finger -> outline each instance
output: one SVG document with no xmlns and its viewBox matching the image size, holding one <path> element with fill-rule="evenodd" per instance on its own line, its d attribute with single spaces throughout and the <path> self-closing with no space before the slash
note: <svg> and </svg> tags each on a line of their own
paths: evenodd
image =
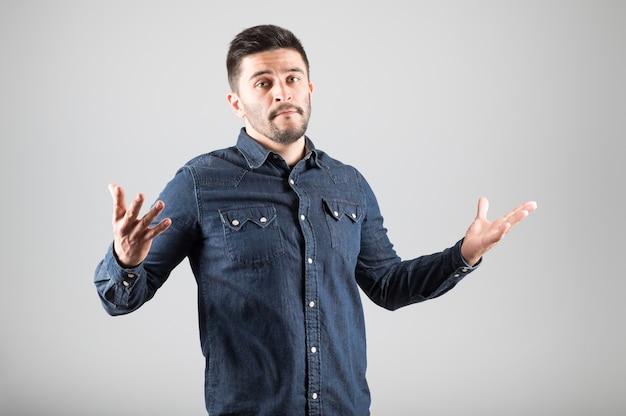
<svg viewBox="0 0 626 416">
<path fill-rule="evenodd" d="M 530 212 L 534 211 L 537 207 L 536 201 L 528 201 L 518 206 L 505 215 L 503 218 L 505 221 L 515 225 L 528 216 Z"/>
<path fill-rule="evenodd" d="M 537 202 L 535 201 L 527 201 L 527 202 L 523 204 L 525 208 L 529 213 L 537 209 Z"/>
<path fill-rule="evenodd" d="M 113 201 L 113 221 L 117 221 L 125 215 L 126 211 L 124 192 L 123 188 L 115 184 L 111 183 L 108 187 L 110 193 Z"/>
<path fill-rule="evenodd" d="M 130 204 L 126 212 L 126 216 L 129 221 L 133 221 L 137 219 L 143 205 L 144 200 L 144 196 L 142 193 L 138 193 Z"/>
<path fill-rule="evenodd" d="M 507 217 L 507 221 L 511 226 L 512 227 L 516 225 L 529 215 L 529 211 L 525 209 L 521 209 L 508 218 Z"/>
<path fill-rule="evenodd" d="M 476 218 L 479 219 L 486 220 L 487 213 L 489 208 L 489 204 L 488 199 L 484 197 L 480 197 L 478 201 L 477 215 Z"/>
<path fill-rule="evenodd" d="M 535 201 L 528 201 L 518 206 L 511 211 L 510 214 L 515 214 L 520 211 L 526 211 L 530 212 L 535 210 L 533 209 L 536 209 L 537 205 Z"/>
<path fill-rule="evenodd" d="M 162 233 L 166 230 L 168 229 L 172 222 L 170 218 L 166 218 L 162 220 L 158 223 L 158 224 L 151 228 L 148 228 L 145 238 L 148 240 L 154 239 L 154 238 Z"/>
<path fill-rule="evenodd" d="M 160 200 L 155 202 L 155 203 L 142 218 L 141 221 L 142 225 L 147 229 L 152 223 L 164 209 L 164 203 Z"/>
</svg>

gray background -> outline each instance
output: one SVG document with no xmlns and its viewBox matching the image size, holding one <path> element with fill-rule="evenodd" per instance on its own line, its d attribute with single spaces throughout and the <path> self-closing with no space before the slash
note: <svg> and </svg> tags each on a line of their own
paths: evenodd
<svg viewBox="0 0 626 416">
<path fill-rule="evenodd" d="M 5 1 L 0 2 L 0 119 L 2 186 L 2 284 L 0 308 L 0 413 L 8 415 L 203 415 L 203 363 L 198 340 L 194 280 L 186 264 L 180 266 L 153 300 L 132 315 L 111 318 L 101 308 L 92 282 L 94 269 L 111 240 L 109 182 L 118 182 L 131 194 L 142 191 L 151 202 L 178 167 L 197 154 L 233 144 L 242 122 L 231 113 L 225 98 L 228 92 L 224 61 L 229 40 L 244 27 L 273 22 L 295 31 L 309 53 L 315 90 L 309 135 L 318 147 L 362 170 L 376 191 L 393 242 L 403 258 L 439 250 L 458 240 L 474 217 L 478 196 L 490 198 L 492 220 L 528 198 L 537 200 L 540 208 L 490 253 L 479 270 L 444 297 L 390 313 L 365 302 L 373 415 L 615 415 L 626 411 L 625 307 L 623 186 L 626 107 L 626 1 L 400 1 L 368 2 L 180 1 Z"/>
</svg>

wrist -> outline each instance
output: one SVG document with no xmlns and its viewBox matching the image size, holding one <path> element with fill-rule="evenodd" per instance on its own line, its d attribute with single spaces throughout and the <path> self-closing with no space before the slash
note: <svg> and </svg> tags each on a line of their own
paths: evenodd
<svg viewBox="0 0 626 416">
<path fill-rule="evenodd" d="M 125 258 L 121 258 L 118 254 L 115 247 L 115 243 L 113 243 L 112 249 L 112 253 L 114 258 L 119 266 L 124 269 L 132 269 L 137 267 L 142 263 L 140 262 L 132 262 L 131 259 Z"/>
</svg>

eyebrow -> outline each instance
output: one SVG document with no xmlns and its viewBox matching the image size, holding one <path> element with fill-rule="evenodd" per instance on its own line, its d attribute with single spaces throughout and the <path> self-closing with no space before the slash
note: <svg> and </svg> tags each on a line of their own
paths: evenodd
<svg viewBox="0 0 626 416">
<path fill-rule="evenodd" d="M 255 78 L 264 75 L 269 74 L 273 71 L 267 70 L 261 70 L 252 74 L 250 78 L 249 79 L 251 80 Z M 285 71 L 282 72 L 285 73 L 296 72 L 305 75 L 305 71 L 297 67 L 292 67 Z"/>
</svg>

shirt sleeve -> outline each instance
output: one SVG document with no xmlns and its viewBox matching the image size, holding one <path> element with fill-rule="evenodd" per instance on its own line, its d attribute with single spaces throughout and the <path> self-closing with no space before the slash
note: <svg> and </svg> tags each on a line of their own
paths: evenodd
<svg viewBox="0 0 626 416">
<path fill-rule="evenodd" d="M 377 304 L 389 310 L 394 310 L 401 307 L 441 296 L 457 285 L 461 280 L 479 266 L 483 259 L 473 266 L 466 264 L 461 255 L 462 238 L 452 246 L 440 252 L 424 255 L 408 260 L 402 260 L 396 253 L 388 237 L 376 199 L 369 185 L 364 180 L 364 187 L 368 203 L 366 217 L 362 227 L 361 249 L 356 270 L 356 278 L 359 285 L 370 299 Z"/>
<path fill-rule="evenodd" d="M 181 168 L 167 185 L 158 198 L 166 204 L 164 210 L 152 225 L 167 217 L 171 218 L 172 224 L 166 231 L 154 239 L 149 253 L 144 262 L 132 269 L 121 268 L 115 256 L 111 243 L 104 257 L 97 265 L 94 276 L 94 283 L 104 309 L 111 315 L 119 315 L 133 312 L 153 297 L 158 289 L 165 283 L 171 272 L 187 255 L 198 237 L 198 213 L 194 181 L 188 168 Z"/>
</svg>

